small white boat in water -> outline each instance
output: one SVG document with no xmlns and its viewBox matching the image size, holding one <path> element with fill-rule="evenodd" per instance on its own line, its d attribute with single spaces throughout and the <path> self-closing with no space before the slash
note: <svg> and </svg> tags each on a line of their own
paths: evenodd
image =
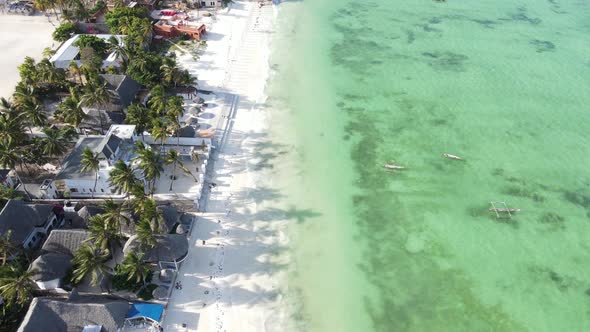
<svg viewBox="0 0 590 332">
<path fill-rule="evenodd" d="M 400 170 L 405 169 L 405 167 L 396 165 L 390 163 L 386 163 L 385 165 L 384 163 L 384 168 L 389 169 Z"/>
<path fill-rule="evenodd" d="M 444 157 L 449 159 L 458 160 L 462 160 L 464 159 L 460 157 L 455 155 L 445 153 L 445 154 L 441 155 Z"/>
<path fill-rule="evenodd" d="M 521 210 L 522 209 L 514 208 L 490 208 L 489 211 L 496 212 L 511 213 L 516 212 L 520 212 Z"/>
</svg>

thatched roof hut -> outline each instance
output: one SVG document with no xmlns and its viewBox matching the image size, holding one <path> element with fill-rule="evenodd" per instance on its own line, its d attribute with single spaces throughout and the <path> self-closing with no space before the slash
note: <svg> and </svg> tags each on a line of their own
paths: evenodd
<svg viewBox="0 0 590 332">
<path fill-rule="evenodd" d="M 17 332 L 36 332 L 40 331 L 47 332 L 83 331 L 85 327 L 96 326 L 100 326 L 102 332 L 116 332 L 123 324 L 130 307 L 129 303 L 124 301 L 104 300 L 100 301 L 94 298 L 82 298 L 72 301 L 67 301 L 49 298 L 39 298 L 34 298 L 25 317 Z"/>
<path fill-rule="evenodd" d="M 166 234 L 164 235 L 155 235 L 156 241 L 157 243 L 154 248 L 144 250 L 144 259 L 146 262 L 155 263 L 161 261 L 176 261 L 178 262 L 184 259 L 188 253 L 188 240 L 184 235 L 172 234 Z M 134 235 L 127 241 L 124 247 L 123 252 L 125 256 L 132 252 L 140 252 L 140 244 L 137 235 Z"/>
</svg>

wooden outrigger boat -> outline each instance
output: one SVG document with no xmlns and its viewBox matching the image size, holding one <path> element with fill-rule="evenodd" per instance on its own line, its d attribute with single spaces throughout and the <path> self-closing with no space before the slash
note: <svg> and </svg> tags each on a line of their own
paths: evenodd
<svg viewBox="0 0 590 332">
<path fill-rule="evenodd" d="M 385 163 L 387 164 L 384 164 L 384 168 L 389 169 L 397 170 L 401 170 L 405 169 L 405 167 L 389 163 Z"/>
<path fill-rule="evenodd" d="M 490 201 L 491 206 L 489 209 L 490 212 L 495 212 L 496 216 L 498 219 L 505 218 L 509 219 L 512 218 L 512 213 L 522 211 L 518 208 L 509 208 L 506 204 L 505 202 L 497 202 L 492 201 L 491 203 Z"/>
<path fill-rule="evenodd" d="M 445 153 L 445 154 L 441 155 L 444 157 L 449 159 L 458 160 L 464 160 L 464 159 L 458 156 L 450 154 Z"/>
<path fill-rule="evenodd" d="M 490 208 L 489 211 L 494 212 L 507 213 L 520 212 L 521 210 L 522 209 L 514 208 Z"/>
</svg>

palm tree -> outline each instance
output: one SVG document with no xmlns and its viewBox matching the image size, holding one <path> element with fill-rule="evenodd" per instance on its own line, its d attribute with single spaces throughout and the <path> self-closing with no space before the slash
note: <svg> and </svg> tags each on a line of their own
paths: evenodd
<svg viewBox="0 0 590 332">
<path fill-rule="evenodd" d="M 115 58 L 121 58 L 122 60 L 122 66 L 123 72 L 127 67 L 129 59 L 129 55 L 126 47 L 121 43 L 119 41 L 115 36 L 111 36 L 108 40 L 108 44 L 109 50 L 112 53 L 117 57 Z"/>
<path fill-rule="evenodd" d="M 88 227 L 90 234 L 86 242 L 90 242 L 97 246 L 102 250 L 109 250 L 110 253 L 112 253 L 113 243 L 117 240 L 119 236 L 117 226 L 109 222 L 103 215 L 95 215 L 90 217 Z"/>
<path fill-rule="evenodd" d="M 169 137 L 170 133 L 169 128 L 163 120 L 159 118 L 155 118 L 152 124 L 151 133 L 155 140 L 160 140 L 161 144 L 160 149 L 160 151 L 162 151 L 165 140 Z"/>
<path fill-rule="evenodd" d="M 32 277 L 37 271 L 33 270 L 26 271 L 16 264 L 10 267 L 12 276 L 3 278 L 0 279 L 0 295 L 5 302 L 9 305 L 17 304 L 22 306 L 28 304 L 33 297 L 34 290 L 36 289 L 36 285 L 32 278 Z"/>
<path fill-rule="evenodd" d="M 59 106 L 57 115 L 66 122 L 77 128 L 79 127 L 82 122 L 87 116 L 82 107 L 80 97 L 78 91 L 74 88 L 70 86 L 70 94 Z"/>
<path fill-rule="evenodd" d="M 186 70 L 181 71 L 179 76 L 179 80 L 178 84 L 182 86 L 189 87 L 195 87 L 198 85 L 197 82 L 197 77 L 194 76 L 190 74 L 188 70 L 184 69 Z"/>
<path fill-rule="evenodd" d="M 63 69 L 57 68 L 46 58 L 44 58 L 38 63 L 36 67 L 39 79 L 44 83 L 49 84 L 57 84 L 65 82 L 65 73 Z"/>
<path fill-rule="evenodd" d="M 163 172 L 162 162 L 160 154 L 156 152 L 152 149 L 147 147 L 142 143 L 138 142 L 135 150 L 137 154 L 133 161 L 139 161 L 138 168 L 141 170 L 145 180 L 152 184 L 150 186 L 150 191 L 153 195 L 155 188 L 155 184 L 156 180 L 160 177 L 162 170 Z"/>
<path fill-rule="evenodd" d="M 2 266 L 6 265 L 7 261 L 8 263 L 8 258 L 12 256 L 14 253 L 18 251 L 17 247 L 10 241 L 11 237 L 12 231 L 10 228 L 4 235 L 0 235 L 0 254 L 2 261 Z"/>
<path fill-rule="evenodd" d="M 15 91 L 13 95 L 13 105 L 15 109 L 20 111 L 21 106 L 28 101 L 40 102 L 38 99 L 38 90 L 34 86 L 25 84 L 21 80 L 15 88 Z"/>
<path fill-rule="evenodd" d="M 132 124 L 136 126 L 135 128 L 137 133 L 140 133 L 142 137 L 142 141 L 144 141 L 144 131 L 148 129 L 152 119 L 150 111 L 148 108 L 140 104 L 131 104 L 127 109 L 126 121 L 128 124 Z"/>
<path fill-rule="evenodd" d="M 102 281 L 103 275 L 109 271 L 108 267 L 105 263 L 109 256 L 109 252 L 102 250 L 90 245 L 82 245 L 76 252 L 72 261 L 76 267 L 73 272 L 73 276 L 72 281 L 75 283 L 80 283 L 89 273 L 91 276 L 91 285 L 96 286 Z"/>
<path fill-rule="evenodd" d="M 12 188 L 9 188 L 3 185 L 0 185 L 0 209 L 10 200 L 12 199 L 21 200 L 23 199 L 22 194 L 16 190 Z"/>
<path fill-rule="evenodd" d="M 98 177 L 98 172 L 100 168 L 100 163 L 98 153 L 95 153 L 87 147 L 82 151 L 81 166 L 82 164 L 81 172 L 95 172 L 95 178 L 94 187 L 92 193 L 91 198 L 94 198 L 94 194 L 96 190 L 96 188 Z"/>
<path fill-rule="evenodd" d="M 68 140 L 64 135 L 63 131 L 54 127 L 43 129 L 45 136 L 41 138 L 40 142 L 42 149 L 43 154 L 53 157 L 56 157 L 61 155 L 66 151 L 66 147 Z M 61 161 L 58 161 L 60 164 L 61 166 Z"/>
<path fill-rule="evenodd" d="M 166 93 L 162 85 L 157 85 L 150 90 L 150 97 L 148 101 L 148 105 L 153 112 L 158 115 L 164 115 L 165 110 L 167 105 L 167 98 Z"/>
<path fill-rule="evenodd" d="M 180 155 L 176 150 L 172 149 L 167 152 L 165 159 L 165 163 L 168 164 L 166 165 L 173 164 L 173 170 L 169 191 L 172 191 L 173 182 L 175 179 L 176 166 L 178 165 L 185 173 L 191 175 L 196 183 L 197 182 L 198 182 L 197 178 L 186 168 L 184 164 L 181 160 Z"/>
<path fill-rule="evenodd" d="M 109 90 L 106 82 L 101 84 L 95 82 L 91 82 L 93 83 L 88 83 L 85 87 L 85 92 L 80 101 L 81 106 L 92 107 L 96 107 L 99 111 L 101 130 L 104 135 L 104 127 L 101 110 L 109 104 L 113 97 L 113 93 Z"/>
<path fill-rule="evenodd" d="M 136 228 L 137 241 L 139 241 L 139 247 L 140 251 L 154 248 L 157 243 L 151 223 L 149 219 L 142 218 L 137 225 Z"/>
<path fill-rule="evenodd" d="M 7 102 L 8 105 L 2 105 L 11 107 L 9 112 L 0 112 L 0 141 L 5 143 L 9 145 L 18 144 L 22 144 L 25 140 L 26 136 L 24 131 L 23 122 L 22 116 L 15 110 L 11 104 Z M 1 103 L 3 103 L 7 101 L 3 97 Z"/>
<path fill-rule="evenodd" d="M 136 282 L 141 282 L 145 285 L 147 276 L 151 271 L 148 263 L 143 260 L 144 254 L 140 252 L 136 254 L 135 252 L 130 252 L 124 259 L 121 266 L 121 271 L 127 274 L 129 281 L 133 280 Z"/>
<path fill-rule="evenodd" d="M 168 101 L 166 117 L 170 122 L 169 126 L 170 126 L 172 132 L 176 133 L 177 139 L 177 149 L 179 145 L 180 123 L 180 119 L 184 114 L 183 98 L 178 96 L 174 96 L 176 97 L 171 97 Z"/>
<path fill-rule="evenodd" d="M 36 98 L 25 98 L 27 99 L 22 99 L 17 108 L 21 111 L 28 123 L 30 131 L 32 135 L 32 126 L 41 127 L 47 124 L 47 118 L 43 104 Z"/>
<path fill-rule="evenodd" d="M 132 192 L 134 187 L 138 181 L 135 175 L 134 171 L 131 167 L 121 160 L 118 160 L 111 171 L 109 177 L 109 181 L 112 187 L 121 192 L 125 192 L 127 197 Z"/>
<path fill-rule="evenodd" d="M 137 182 L 132 186 L 130 194 L 133 197 L 125 202 L 125 203 L 130 210 L 136 215 L 141 215 L 143 210 L 144 204 L 148 198 L 145 193 L 145 188 L 141 183 Z"/>
<path fill-rule="evenodd" d="M 81 85 L 83 85 L 82 71 L 76 62 L 72 60 L 69 64 L 68 69 L 68 70 L 70 74 L 78 77 L 80 86 Z"/>
<path fill-rule="evenodd" d="M 27 86 L 31 86 L 35 88 L 38 87 L 39 81 L 37 77 L 37 69 L 35 65 L 35 60 L 32 58 L 27 56 L 22 64 L 18 66 L 19 74 L 22 83 Z"/>
<path fill-rule="evenodd" d="M 173 58 L 164 58 L 164 63 L 160 67 L 162 74 L 162 81 L 165 82 L 168 87 L 172 86 L 176 87 L 179 80 L 179 75 L 180 73 Z"/>
<path fill-rule="evenodd" d="M 101 214 L 104 218 L 105 222 L 111 225 L 118 230 L 119 235 L 121 235 L 121 228 L 122 222 L 125 222 L 128 226 L 131 221 L 129 216 L 124 209 L 124 204 L 118 204 L 111 199 L 107 199 L 109 200 L 105 200 L 102 206 L 105 212 Z"/>
<path fill-rule="evenodd" d="M 22 171 L 23 155 L 23 151 L 21 147 L 12 145 L 7 143 L 3 141 L 0 141 L 0 166 L 6 169 L 12 170 L 16 175 L 19 183 L 23 184 L 23 189 L 30 200 L 30 195 L 27 190 L 24 183 L 21 181 L 20 177 L 16 171 L 16 165 L 17 163 L 21 165 L 21 169 Z"/>
</svg>

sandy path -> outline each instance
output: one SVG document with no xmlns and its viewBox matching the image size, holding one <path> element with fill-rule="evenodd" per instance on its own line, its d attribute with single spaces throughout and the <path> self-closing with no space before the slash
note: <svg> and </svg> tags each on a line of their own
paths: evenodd
<svg viewBox="0 0 590 332">
<path fill-rule="evenodd" d="M 257 213 L 257 172 L 252 163 L 255 158 L 256 145 L 265 140 L 266 132 L 266 115 L 262 107 L 265 100 L 264 91 L 268 70 L 268 42 L 273 20 L 273 8 L 269 5 L 260 8 L 254 3 L 238 1 L 227 11 L 220 12 L 209 33 L 208 46 L 204 55 L 196 62 L 188 56 L 179 57 L 180 63 L 192 73 L 197 74 L 201 88 L 224 91 L 236 94 L 239 99 L 229 125 L 231 132 L 221 151 L 215 156 L 213 172 L 205 179 L 218 185 L 210 193 L 205 212 L 199 214 L 190 238 L 191 246 L 187 259 L 183 263 L 177 279 L 184 285 L 182 290 L 173 292 L 163 323 L 164 331 L 281 331 L 279 323 L 283 317 L 279 308 L 280 296 L 278 290 L 281 271 L 276 268 L 275 258 L 270 252 L 272 248 L 284 242 L 280 223 Z"/>
<path fill-rule="evenodd" d="M 0 17 L 0 51 L 0 74 L 2 78 L 2 84 L 0 84 L 0 97 L 8 98 L 14 92 L 14 88 L 20 79 L 18 73 L 17 66 L 21 64 L 26 56 L 30 56 L 39 61 L 42 57 L 42 52 L 44 48 L 54 45 L 54 47 L 58 46 L 52 39 L 51 35 L 54 29 L 55 18 L 51 18 L 51 23 L 46 16 L 31 16 L 9 15 L 2 14 Z"/>
</svg>

